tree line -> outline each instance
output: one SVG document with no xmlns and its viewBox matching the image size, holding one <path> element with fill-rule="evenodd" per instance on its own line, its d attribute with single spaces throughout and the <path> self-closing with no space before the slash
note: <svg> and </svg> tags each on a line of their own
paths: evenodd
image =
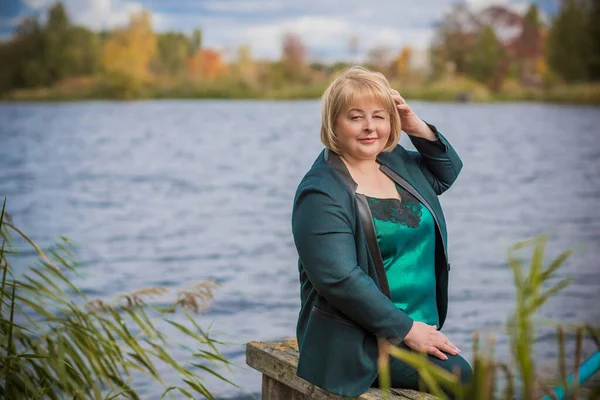
<svg viewBox="0 0 600 400">
<path fill-rule="evenodd" d="M 542 23 L 536 2 L 532 3 L 523 16 L 501 6 L 491 6 L 477 13 L 472 13 L 463 3 L 456 6 L 439 25 L 430 51 L 434 76 L 442 76 L 449 66 L 457 73 L 467 76 L 486 85 L 493 90 L 499 90 L 507 78 L 513 79 L 526 86 L 547 85 L 558 83 L 580 83 L 600 80 L 600 0 L 562 0 L 560 11 L 547 23 Z M 511 30 L 516 33 L 510 35 Z"/>
<path fill-rule="evenodd" d="M 219 51 L 203 47 L 201 30 L 197 29 L 188 35 L 178 32 L 157 33 L 153 31 L 150 13 L 145 11 L 131 15 L 128 25 L 108 31 L 95 32 L 72 23 L 62 3 L 57 1 L 49 10 L 45 25 L 34 17 L 25 18 L 18 26 L 12 38 L 0 44 L 0 95 L 19 89 L 46 87 L 66 83 L 78 91 L 78 85 L 98 87 L 109 97 L 138 97 L 150 87 L 169 94 L 201 87 L 217 87 L 217 91 L 249 94 L 298 86 L 323 85 L 336 73 L 352 63 L 348 61 L 326 63 L 310 60 L 307 47 L 298 35 L 288 34 L 282 39 L 280 60 L 254 60 L 250 45 L 238 47 L 236 56 L 227 62 Z M 523 16 L 502 6 L 491 6 L 476 13 L 463 4 L 458 4 L 440 20 L 435 29 L 435 37 L 429 48 L 426 67 L 415 68 L 415 51 L 409 46 L 402 47 L 396 54 L 386 46 L 377 46 L 368 50 L 363 64 L 386 74 L 392 81 L 411 86 L 461 76 L 484 85 L 492 92 L 499 91 L 509 82 L 524 87 L 546 87 L 554 85 L 598 81 L 600 77 L 600 0 L 563 0 L 559 12 L 549 21 L 542 21 L 537 6 L 534 2 Z M 352 37 L 348 43 L 348 54 L 356 53 L 359 38 Z"/>
</svg>

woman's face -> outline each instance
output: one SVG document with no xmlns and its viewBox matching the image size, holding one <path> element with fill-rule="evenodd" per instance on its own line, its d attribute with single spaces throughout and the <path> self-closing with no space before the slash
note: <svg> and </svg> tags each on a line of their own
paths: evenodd
<svg viewBox="0 0 600 400">
<path fill-rule="evenodd" d="M 379 102 L 374 102 L 367 99 L 360 99 L 353 102 L 344 110 L 337 117 L 334 130 L 342 156 L 353 158 L 357 160 L 374 160 L 385 147 L 391 132 L 391 128 L 390 115 Z"/>
</svg>

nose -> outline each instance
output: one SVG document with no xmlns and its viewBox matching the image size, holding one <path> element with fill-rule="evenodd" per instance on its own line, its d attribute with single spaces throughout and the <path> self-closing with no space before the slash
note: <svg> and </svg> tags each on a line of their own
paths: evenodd
<svg viewBox="0 0 600 400">
<path fill-rule="evenodd" d="M 372 118 L 367 118 L 369 117 L 365 118 L 365 128 L 364 126 L 365 131 L 370 132 L 374 131 L 375 129 L 375 124 Z"/>
</svg>

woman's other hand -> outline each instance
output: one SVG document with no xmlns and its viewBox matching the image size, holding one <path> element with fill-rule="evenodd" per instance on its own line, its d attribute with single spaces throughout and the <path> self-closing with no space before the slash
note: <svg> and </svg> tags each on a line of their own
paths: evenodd
<svg viewBox="0 0 600 400">
<path fill-rule="evenodd" d="M 392 97 L 396 103 L 400 118 L 401 124 L 401 129 L 408 134 L 412 136 L 417 136 L 433 140 L 435 140 L 435 135 L 423 120 L 420 119 L 397 90 L 391 89 Z"/>
<path fill-rule="evenodd" d="M 411 329 L 403 340 L 405 344 L 413 350 L 430 354 L 446 361 L 448 358 L 443 352 L 455 355 L 461 351 L 455 345 L 448 340 L 444 334 L 437 330 L 435 325 L 428 325 L 421 322 L 415 321 Z"/>
</svg>

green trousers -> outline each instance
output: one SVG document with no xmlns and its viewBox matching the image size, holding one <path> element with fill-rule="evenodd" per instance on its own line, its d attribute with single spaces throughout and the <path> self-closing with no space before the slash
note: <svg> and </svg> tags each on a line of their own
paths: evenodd
<svg viewBox="0 0 600 400">
<path fill-rule="evenodd" d="M 400 360 L 390 356 L 390 375 L 392 388 L 400 388 L 418 390 L 420 389 L 420 376 L 417 370 Z M 467 384 L 470 382 L 473 376 L 472 368 L 464 358 L 459 355 L 454 355 L 446 354 L 449 360 L 442 360 L 432 355 L 428 355 L 428 360 L 452 373 L 458 374 L 462 383 Z M 401 349 L 413 351 L 404 344 L 399 344 Z M 373 385 L 378 388 L 379 382 L 377 378 Z M 452 398 L 451 393 L 447 392 L 448 396 Z"/>
</svg>

